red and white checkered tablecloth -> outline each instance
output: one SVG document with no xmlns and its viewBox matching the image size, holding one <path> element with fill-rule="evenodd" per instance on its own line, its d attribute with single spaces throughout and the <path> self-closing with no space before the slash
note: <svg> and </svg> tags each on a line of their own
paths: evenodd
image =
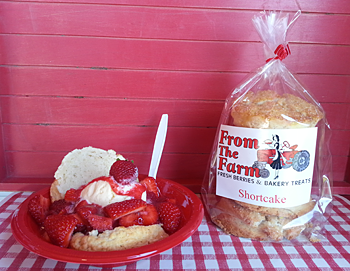
<svg viewBox="0 0 350 271">
<path fill-rule="evenodd" d="M 327 240 L 313 244 L 307 243 L 295 246 L 290 243 L 281 243 L 259 242 L 227 235 L 204 218 L 197 232 L 181 244 L 158 255 L 125 266 L 112 268 L 100 268 L 91 266 L 60 262 L 44 258 L 29 251 L 19 244 L 12 235 L 10 225 L 12 212 L 31 194 L 26 192 L 19 192 L 11 194 L 0 203 L 0 271 L 15 270 L 23 271 L 42 270 L 63 270 L 76 271 L 87 270 L 91 271 L 100 270 L 163 270 L 235 270 L 350 270 L 350 201 L 340 196 L 334 197 L 332 214 L 326 226 L 327 234 Z"/>
</svg>

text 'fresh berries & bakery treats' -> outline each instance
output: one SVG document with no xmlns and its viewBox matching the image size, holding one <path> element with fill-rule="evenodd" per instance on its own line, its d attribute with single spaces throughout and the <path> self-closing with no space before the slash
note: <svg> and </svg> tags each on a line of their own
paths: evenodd
<svg viewBox="0 0 350 271">
<path fill-rule="evenodd" d="M 134 163 L 126 159 L 121 155 L 112 150 L 107 151 L 91 147 L 76 149 L 66 155 L 55 173 L 55 180 L 50 187 L 50 199 L 38 194 L 29 201 L 28 212 L 42 230 L 43 238 L 57 246 L 87 251 L 102 251 L 123 250 L 138 247 L 156 242 L 165 238 L 177 231 L 180 227 L 182 213 L 175 199 L 164 197 L 161 193 L 154 178 L 150 177 L 139 178 L 138 169 Z"/>
</svg>

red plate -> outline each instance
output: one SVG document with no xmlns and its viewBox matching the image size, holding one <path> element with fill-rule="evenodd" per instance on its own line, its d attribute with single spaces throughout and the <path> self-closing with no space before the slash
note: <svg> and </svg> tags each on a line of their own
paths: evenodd
<svg viewBox="0 0 350 271">
<path fill-rule="evenodd" d="M 12 232 L 17 241 L 23 245 L 27 249 L 43 257 L 59 261 L 81 264 L 85 264 L 97 266 L 110 266 L 112 267 L 124 265 L 146 258 L 156 255 L 174 247 L 190 237 L 198 228 L 202 220 L 204 212 L 202 203 L 198 197 L 191 191 L 178 183 L 165 179 L 157 178 L 158 185 L 161 191 L 166 197 L 175 198 L 178 204 L 182 209 L 184 217 L 181 227 L 177 232 L 162 240 L 142 247 L 120 251 L 98 252 L 92 252 L 80 251 L 59 247 L 51 244 L 42 239 L 39 228 L 28 214 L 27 210 L 29 200 L 39 193 L 49 198 L 49 188 L 47 188 L 32 194 L 29 198 L 24 201 L 14 213 L 12 217 L 11 226 Z"/>
</svg>

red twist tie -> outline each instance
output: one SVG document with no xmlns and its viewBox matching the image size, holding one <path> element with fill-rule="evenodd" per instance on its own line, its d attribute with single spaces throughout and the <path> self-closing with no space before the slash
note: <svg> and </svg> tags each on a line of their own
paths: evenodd
<svg viewBox="0 0 350 271">
<path fill-rule="evenodd" d="M 277 57 L 267 59 L 266 61 L 267 63 L 272 60 L 274 59 L 278 59 L 282 60 L 286 58 L 290 53 L 291 55 L 291 52 L 288 43 L 285 48 L 281 43 L 276 49 L 274 52 L 274 53 L 276 56 Z"/>
</svg>

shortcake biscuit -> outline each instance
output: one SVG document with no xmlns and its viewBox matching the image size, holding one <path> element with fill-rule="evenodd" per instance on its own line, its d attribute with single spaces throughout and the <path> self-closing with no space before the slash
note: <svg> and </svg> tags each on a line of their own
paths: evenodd
<svg viewBox="0 0 350 271">
<path fill-rule="evenodd" d="M 237 202 L 235 203 L 250 210 L 258 212 L 265 215 L 272 215 L 276 216 L 292 218 L 296 218 L 301 216 L 309 212 L 313 209 L 315 205 L 315 201 L 310 200 L 309 202 L 304 204 L 292 207 L 286 208 L 279 208 L 265 207 L 242 202 L 238 201 L 234 201 Z"/>
<path fill-rule="evenodd" d="M 293 218 L 274 215 L 268 215 L 254 211 L 239 205 L 236 201 L 225 198 L 221 198 L 212 211 L 213 216 L 212 217 L 213 222 L 221 228 L 227 233 L 240 237 L 249 238 L 256 240 L 264 241 L 269 240 L 280 241 L 284 238 L 291 240 L 296 238 L 309 224 L 302 221 L 298 223 L 294 223 L 295 225 L 288 226 L 288 223 L 290 223 L 295 219 L 308 212 L 309 205 L 307 204 L 302 212 L 300 208 L 299 216 L 294 213 Z"/>
<path fill-rule="evenodd" d="M 316 105 L 312 104 L 297 96 L 286 93 L 280 96 L 277 92 L 270 90 L 266 90 L 256 92 L 250 91 L 239 100 L 232 106 L 231 115 L 233 119 L 233 125 L 240 127 L 268 129 L 288 129 L 313 127 L 323 118 L 323 114 Z"/>
<path fill-rule="evenodd" d="M 98 177 L 105 176 L 109 176 L 109 171 L 111 166 L 117 159 L 126 160 L 122 155 L 118 154 L 113 150 L 106 151 L 98 148 L 90 147 L 86 147 L 82 149 L 76 149 L 68 153 L 63 159 L 54 176 L 55 180 L 50 187 L 50 192 L 51 200 L 54 201 L 64 198 L 66 191 L 72 188 L 77 189 L 83 185 Z"/>
<path fill-rule="evenodd" d="M 123 250 L 140 247 L 146 245 L 156 242 L 168 237 L 168 233 L 167 235 L 160 224 L 155 224 L 148 226 L 137 226 L 139 225 L 128 227 L 117 227 L 112 230 L 107 230 L 100 234 L 96 231 L 91 232 L 89 235 L 85 235 L 79 232 L 74 234 L 70 242 L 70 247 L 77 250 L 90 251 L 108 251 Z"/>
</svg>

